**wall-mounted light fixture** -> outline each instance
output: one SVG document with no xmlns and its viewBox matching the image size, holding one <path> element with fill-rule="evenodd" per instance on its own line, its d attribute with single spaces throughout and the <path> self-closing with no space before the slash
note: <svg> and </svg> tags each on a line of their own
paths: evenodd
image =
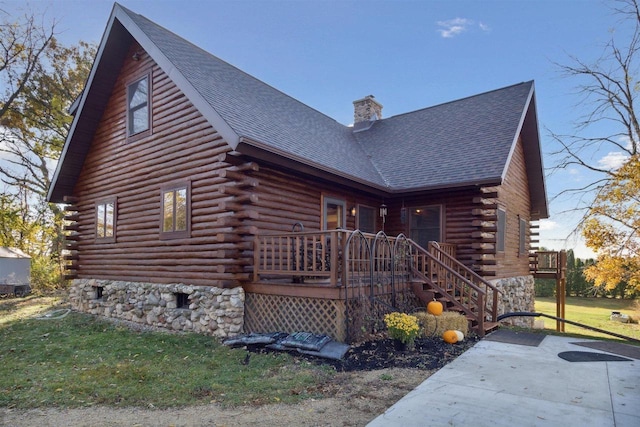
<svg viewBox="0 0 640 427">
<path fill-rule="evenodd" d="M 132 57 L 133 60 L 135 61 L 139 61 L 140 59 L 140 54 L 139 52 L 135 52 Z"/>
<path fill-rule="evenodd" d="M 357 213 L 357 210 L 355 206 L 353 206 L 350 211 L 352 216 L 354 216 L 355 217 Z"/>
</svg>

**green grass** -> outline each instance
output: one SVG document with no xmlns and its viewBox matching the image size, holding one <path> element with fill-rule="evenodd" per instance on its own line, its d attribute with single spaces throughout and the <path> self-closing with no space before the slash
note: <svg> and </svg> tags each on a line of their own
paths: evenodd
<svg viewBox="0 0 640 427">
<path fill-rule="evenodd" d="M 296 363 L 287 354 L 251 354 L 249 364 L 242 364 L 247 353 L 241 349 L 232 349 L 222 345 L 214 338 L 196 334 L 174 334 L 155 332 L 136 332 L 84 314 L 72 313 L 60 320 L 38 320 L 33 313 L 42 313 L 47 302 L 33 297 L 28 303 L 22 300 L 0 300 L 0 406 L 9 408 L 58 407 L 77 407 L 95 404 L 146 407 L 172 407 L 217 402 L 224 405 L 257 404 L 280 402 L 294 402 L 316 396 L 317 384 L 332 374 L 328 369 L 305 363 Z"/>
<path fill-rule="evenodd" d="M 629 300 L 602 298 L 567 297 L 565 308 L 565 318 L 569 320 L 630 337 L 640 339 L 640 324 L 625 324 L 610 320 L 611 311 L 618 311 L 633 316 L 638 316 L 638 306 L 635 300 Z M 556 316 L 556 304 L 555 297 L 536 297 L 535 311 L 549 315 Z M 614 337 L 569 324 L 565 324 L 565 332 L 602 338 L 614 339 Z M 541 317 L 545 323 L 545 329 L 556 330 L 556 320 Z"/>
</svg>

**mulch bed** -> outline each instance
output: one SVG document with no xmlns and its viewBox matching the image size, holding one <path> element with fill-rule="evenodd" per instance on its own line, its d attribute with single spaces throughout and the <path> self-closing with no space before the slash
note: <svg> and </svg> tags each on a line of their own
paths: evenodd
<svg viewBox="0 0 640 427">
<path fill-rule="evenodd" d="M 388 368 L 413 368 L 429 370 L 440 369 L 478 342 L 478 338 L 474 336 L 466 337 L 464 341 L 453 344 L 446 343 L 440 338 L 420 338 L 415 340 L 415 350 L 396 350 L 393 340 L 389 339 L 376 339 L 352 346 L 342 360 L 332 360 L 290 352 L 294 357 L 320 364 L 324 364 L 334 366 L 336 370 L 341 372 L 374 370 Z M 261 347 L 247 346 L 248 351 L 264 353 L 274 351 Z"/>
</svg>

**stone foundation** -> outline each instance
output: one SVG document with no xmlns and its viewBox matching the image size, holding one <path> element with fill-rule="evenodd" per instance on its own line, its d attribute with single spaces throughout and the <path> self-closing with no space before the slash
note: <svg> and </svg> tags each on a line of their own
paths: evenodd
<svg viewBox="0 0 640 427">
<path fill-rule="evenodd" d="M 515 277 L 492 280 L 491 283 L 497 287 L 501 292 L 498 297 L 498 315 L 513 312 L 534 312 L 535 294 L 533 275 Z M 532 328 L 535 317 L 512 317 L 504 320 L 500 323 L 516 326 Z M 490 306 L 492 301 L 489 301 Z"/>
<path fill-rule="evenodd" d="M 244 290 L 240 287 L 229 289 L 181 284 L 163 284 L 87 279 L 74 279 L 70 291 L 70 302 L 73 309 L 90 314 L 127 321 L 146 326 L 162 328 L 174 331 L 193 332 L 223 338 L 240 334 L 243 330 L 245 297 Z"/>
</svg>

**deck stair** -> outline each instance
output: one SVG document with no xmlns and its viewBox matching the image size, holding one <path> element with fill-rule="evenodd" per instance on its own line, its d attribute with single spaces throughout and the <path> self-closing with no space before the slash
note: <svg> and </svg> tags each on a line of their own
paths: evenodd
<svg viewBox="0 0 640 427">
<path fill-rule="evenodd" d="M 413 291 L 425 304 L 434 299 L 440 301 L 443 305 L 445 310 L 460 312 L 466 316 L 472 329 L 481 337 L 498 327 L 498 315 L 497 310 L 499 290 L 456 259 L 449 248 L 436 242 L 430 242 L 428 251 L 411 240 L 411 251 L 413 258 Z"/>
</svg>

